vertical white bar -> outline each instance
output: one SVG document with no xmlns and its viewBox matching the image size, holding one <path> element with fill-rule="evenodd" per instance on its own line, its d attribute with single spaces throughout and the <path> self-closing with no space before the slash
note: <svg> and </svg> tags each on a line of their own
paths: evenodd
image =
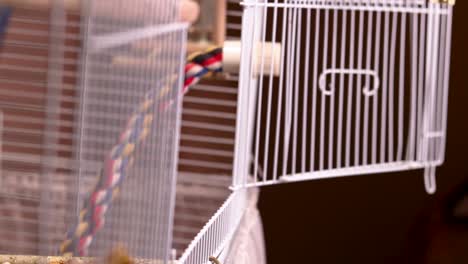
<svg viewBox="0 0 468 264">
<path fill-rule="evenodd" d="M 378 147 L 378 128 L 377 130 L 378 120 L 379 98 L 376 94 L 373 99 L 372 133 L 372 164 L 376 164 L 378 155 L 377 151 Z M 374 65 L 374 70 L 380 73 L 381 59 L 380 53 L 381 47 L 381 17 L 382 15 L 380 11 L 375 15 L 377 16 L 376 21 L 376 38 L 375 42 Z M 381 93 L 381 89 L 379 89 L 379 93 Z M 382 84 L 379 85 L 382 86 Z"/>
<path fill-rule="evenodd" d="M 406 36 L 407 16 L 406 12 L 401 14 L 400 41 L 400 59 L 399 57 L 400 62 L 399 83 L 399 96 L 398 107 L 399 105 L 398 112 L 398 134 L 397 153 L 396 160 L 400 162 L 403 158 L 403 150 L 404 116 L 404 107 L 405 85 L 405 76 L 406 64 L 405 60 L 406 54 Z"/>
<path fill-rule="evenodd" d="M 395 72 L 396 50 L 396 41 L 397 25 L 398 13 L 393 12 L 392 17 L 391 35 L 390 44 L 390 50 L 389 79 L 388 96 L 389 100 L 388 107 L 389 105 L 388 114 L 388 161 L 393 162 L 395 158 L 394 155 L 394 98 L 395 88 L 394 90 L 395 82 Z"/>
<path fill-rule="evenodd" d="M 425 55 L 426 47 L 429 43 L 426 44 L 426 23 L 428 14 L 421 14 L 420 27 L 419 50 L 418 75 L 418 88 L 417 111 L 417 133 L 416 131 L 417 139 L 417 160 L 422 162 L 422 152 L 421 154 L 422 147 L 422 143 L 423 123 L 423 100 L 425 96 L 425 92 L 424 88 L 425 82 L 425 77 L 424 72 L 426 60 Z"/>
<path fill-rule="evenodd" d="M 302 9 L 298 9 L 297 24 L 298 24 L 297 28 L 297 32 L 298 36 L 297 37 L 295 50 L 296 54 L 295 70 L 295 74 L 294 81 L 295 79 L 294 92 L 294 115 L 293 120 L 294 118 L 293 136 L 292 171 L 291 173 L 294 175 L 296 174 L 297 154 L 297 137 L 299 136 L 298 125 L 299 119 L 298 114 L 299 100 L 299 96 L 300 62 L 301 49 L 302 35 Z"/>
<path fill-rule="evenodd" d="M 297 7 L 294 10 L 293 38 L 293 49 L 292 56 L 294 56 L 294 61 L 291 67 L 291 95 L 294 95 L 294 98 L 291 97 L 292 102 L 293 102 L 291 107 L 293 118 L 292 120 L 293 124 L 292 157 L 291 158 L 291 175 L 296 175 L 297 140 L 298 135 L 297 126 L 297 122 L 299 122 L 298 116 L 299 92 L 299 73 L 301 45 L 301 24 L 302 15 L 301 8 Z M 296 1 L 295 3 L 300 4 Z"/>
<path fill-rule="evenodd" d="M 246 65 L 248 57 L 249 52 L 246 46 L 241 53 L 239 76 L 238 92 L 236 122 L 235 145 L 235 152 L 233 164 L 233 181 L 232 185 L 236 186 L 240 183 L 241 177 L 244 172 L 243 167 L 243 157 L 245 154 L 245 142 L 240 141 L 244 138 L 245 124 L 240 120 L 244 117 L 245 105 L 245 95 L 248 91 L 247 87 L 245 87 L 247 83 L 246 78 Z M 242 25 L 242 28 L 246 27 L 248 20 L 248 14 L 247 7 L 244 7 L 243 13 L 244 13 Z M 242 31 L 241 38 L 243 41 L 247 41 L 248 33 L 248 29 Z"/>
<path fill-rule="evenodd" d="M 178 160 L 179 154 L 180 140 L 182 117 L 182 108 L 183 104 L 182 97 L 179 92 L 184 83 L 185 74 L 184 69 L 186 57 L 185 56 L 187 44 L 185 39 L 187 35 L 187 29 L 184 29 L 180 34 L 179 38 L 183 39 L 181 48 L 183 52 L 180 56 L 179 64 L 178 66 L 180 69 L 178 73 L 179 77 L 178 81 L 178 85 L 179 89 L 177 89 L 176 93 L 179 94 L 177 98 L 178 101 L 177 106 L 176 122 L 175 127 L 177 131 L 175 139 L 173 141 L 173 157 L 174 163 L 172 171 L 169 173 L 174 176 L 166 178 L 173 182 L 170 182 L 171 188 L 169 203 L 170 203 L 167 230 L 168 228 L 167 237 L 167 241 L 165 250 L 166 254 L 166 263 L 170 258 L 172 248 L 173 240 L 174 221 L 176 198 L 177 179 L 178 171 Z M 165 144 L 169 146 L 170 148 L 169 144 Z M 153 243 L 156 245 L 156 242 Z"/>
<path fill-rule="evenodd" d="M 289 9 L 290 15 L 288 18 L 288 32 L 287 57 L 286 73 L 285 94 L 285 121 L 283 124 L 284 129 L 283 140 L 283 166 L 282 175 L 286 175 L 288 165 L 289 151 L 290 146 L 289 142 L 290 130 L 290 122 L 291 118 L 290 116 L 292 104 L 291 102 L 291 83 L 292 79 L 291 75 L 293 74 L 292 70 L 293 60 L 296 58 L 292 55 L 294 43 L 294 35 L 293 26 L 295 19 L 294 15 L 295 11 L 292 7 Z"/>
<path fill-rule="evenodd" d="M 438 73 L 439 57 L 438 55 L 440 51 L 440 19 L 441 17 L 439 13 L 440 11 L 440 4 L 434 3 L 434 16 L 434 29 L 432 53 L 431 76 L 432 81 L 430 105 L 429 120 L 429 133 L 438 132 L 436 123 L 438 114 L 436 111 L 438 90 L 442 89 L 438 85 L 438 81 L 439 77 Z M 432 137 L 429 140 L 429 149 L 430 153 L 429 160 L 433 163 L 436 159 L 435 155 L 437 151 L 436 144 L 438 138 Z"/>
<path fill-rule="evenodd" d="M 247 117 L 242 121 L 247 123 L 246 139 L 247 141 L 246 148 L 246 154 L 244 157 L 244 164 L 246 167 L 247 172 L 244 176 L 243 185 L 247 184 L 249 179 L 250 168 L 252 161 L 252 156 L 251 149 L 253 145 L 253 134 L 255 126 L 255 106 L 257 99 L 257 95 L 260 96 L 257 92 L 258 87 L 257 82 L 258 77 L 255 73 L 257 72 L 258 48 L 257 44 L 259 39 L 260 39 L 258 35 L 261 29 L 261 21 L 259 25 L 259 20 L 262 18 L 258 16 L 259 10 L 259 3 L 255 1 L 256 3 L 254 7 L 253 14 L 253 23 L 251 24 L 253 29 L 250 45 L 252 45 L 252 53 L 250 57 L 249 65 L 249 69 L 248 76 L 250 76 L 248 84 L 247 102 Z M 252 175 L 256 180 L 256 175 Z"/>
<path fill-rule="evenodd" d="M 362 139 L 363 145 L 363 151 L 362 164 L 367 166 L 368 160 L 368 144 L 369 138 L 368 134 L 369 127 L 368 129 L 369 123 L 369 96 L 364 96 L 364 110 L 363 135 Z M 368 12 L 368 20 L 367 24 L 368 26 L 367 32 L 366 63 L 366 69 L 371 69 L 372 48 L 373 28 L 373 16 L 374 12 Z M 371 81 L 371 76 L 367 75 L 366 78 L 365 85 L 367 89 L 370 89 Z"/>
<path fill-rule="evenodd" d="M 438 78 L 437 85 L 436 97 L 435 114 L 436 115 L 435 120 L 434 130 L 438 132 L 443 132 L 442 123 L 443 104 L 444 90 L 444 85 L 445 51 L 446 47 L 445 46 L 446 41 L 445 41 L 447 33 L 446 30 L 446 17 L 438 14 L 440 20 L 439 23 L 439 33 L 437 55 L 438 53 L 437 78 Z M 440 158 L 442 156 L 441 152 L 441 148 L 443 140 L 443 137 L 445 137 L 445 133 L 436 139 L 434 151 L 434 161 L 439 162 L 441 161 Z M 439 6 L 438 11 L 441 11 Z"/>
<path fill-rule="evenodd" d="M 326 97 L 322 90 L 321 95 L 321 102 L 320 125 L 320 145 L 319 166 L 320 171 L 324 169 L 325 144 L 325 127 Z M 323 33 L 324 38 L 323 43 L 323 54 L 322 69 L 325 70 L 327 69 L 328 47 L 329 24 L 329 10 L 327 9 L 325 10 L 324 35 Z"/>
<path fill-rule="evenodd" d="M 426 60 L 425 75 L 426 85 L 425 87 L 426 91 L 423 104 L 424 105 L 423 114 L 423 127 L 421 135 L 422 139 L 421 154 L 422 158 L 425 163 L 430 160 L 429 153 L 430 141 L 433 140 L 429 138 L 428 135 L 431 129 L 433 92 L 434 88 L 433 65 L 431 65 L 435 63 L 434 59 L 434 37 L 435 29 L 434 6 L 431 2 L 429 5 L 428 22 L 427 40 Z"/>
<path fill-rule="evenodd" d="M 317 129 L 316 124 L 317 106 L 318 72 L 318 63 L 319 49 L 320 27 L 320 9 L 316 9 L 315 14 L 314 49 L 314 65 L 312 85 L 312 106 L 311 131 L 310 166 L 310 171 L 315 171 L 316 136 L 316 131 Z"/>
<path fill-rule="evenodd" d="M 362 76 L 358 74 L 357 78 L 356 95 L 356 101 L 355 124 L 355 129 L 354 160 L 354 165 L 359 167 L 360 163 L 360 141 L 361 133 L 360 129 L 361 125 L 361 100 L 363 88 L 362 85 Z M 357 69 L 362 69 L 363 59 L 363 45 L 364 23 L 364 19 L 365 13 L 362 9 L 360 12 L 359 25 L 358 46 Z"/>
<path fill-rule="evenodd" d="M 294 36 L 292 49 L 294 50 L 291 55 L 295 57 L 292 65 L 291 66 L 291 95 L 294 95 L 294 98 L 290 98 L 293 102 L 291 107 L 293 112 L 293 120 L 292 118 L 293 126 L 293 132 L 291 165 L 291 174 L 294 175 L 296 174 L 296 167 L 297 145 L 297 139 L 298 135 L 297 130 L 297 122 L 299 121 L 297 115 L 299 99 L 298 93 L 299 79 L 299 66 L 300 60 L 299 56 L 300 52 L 300 47 L 301 29 L 300 31 L 301 10 L 298 8 L 294 8 L 294 17 L 293 30 Z M 295 38 L 297 33 L 297 39 Z"/>
<path fill-rule="evenodd" d="M 390 34 L 389 29 L 390 19 L 390 15 L 389 11 L 385 11 L 384 34 L 383 69 L 382 94 L 381 122 L 380 145 L 380 162 L 385 162 L 386 154 L 386 146 L 387 140 L 386 142 L 387 122 L 387 111 L 388 103 L 387 99 L 388 81 L 389 51 L 388 52 L 389 46 L 389 40 Z"/>
<path fill-rule="evenodd" d="M 257 116 L 256 115 L 255 138 L 255 145 L 254 164 L 254 169 L 253 176 L 254 182 L 257 182 L 259 159 L 260 136 L 261 126 L 261 115 L 263 107 L 262 105 L 263 101 L 263 82 L 264 78 L 265 56 L 265 45 L 266 35 L 267 13 L 267 7 L 263 5 L 262 10 L 262 16 L 261 39 L 261 55 L 261 59 L 259 75 L 258 74 L 259 81 L 258 90 L 259 88 L 258 96 L 258 100 L 256 112 Z M 254 42 L 254 46 L 258 46 Z M 265 178 L 265 171 L 263 176 Z M 255 65 L 259 65 L 256 62 Z M 268 144 L 266 141 L 264 144 Z"/>
<path fill-rule="evenodd" d="M 283 13 L 282 34 L 281 41 L 282 45 L 281 46 L 281 63 L 280 68 L 279 85 L 278 89 L 279 93 L 278 98 L 278 108 L 276 124 L 275 135 L 275 142 L 273 174 L 273 180 L 278 180 L 278 173 L 277 175 L 278 168 L 279 157 L 280 131 L 280 124 L 282 111 L 283 89 L 284 76 L 285 54 L 285 48 L 287 39 L 286 38 L 286 22 L 288 15 L 288 9 L 284 6 Z"/>
<path fill-rule="evenodd" d="M 409 161 L 415 159 L 416 132 L 417 116 L 416 117 L 417 103 L 418 71 L 418 64 L 417 66 L 418 58 L 418 47 L 419 25 L 419 14 L 411 14 L 411 47 L 412 45 L 411 54 L 411 94 L 410 115 L 408 150 L 406 159 Z"/>
<path fill-rule="evenodd" d="M 434 193 L 436 189 L 435 176 L 435 167 L 433 163 L 435 152 L 436 151 L 434 142 L 436 138 L 430 136 L 434 129 L 434 123 L 436 114 L 435 112 L 437 80 L 437 72 L 438 56 L 437 56 L 439 49 L 439 21 L 440 15 L 438 14 L 439 8 L 439 4 L 434 3 L 430 3 L 430 12 L 429 25 L 432 33 L 428 39 L 431 43 L 430 45 L 431 49 L 428 50 L 429 64 L 427 68 L 429 72 L 427 77 L 429 84 L 429 89 L 426 103 L 427 107 L 425 112 L 424 141 L 423 156 L 428 162 L 425 171 L 424 180 L 426 191 L 430 194 Z"/>
<path fill-rule="evenodd" d="M 289 152 L 291 145 L 290 141 L 293 107 L 293 93 L 294 77 L 295 49 L 296 33 L 297 11 L 297 7 L 295 7 L 289 11 L 293 15 L 289 17 L 288 26 L 289 39 L 288 48 L 288 61 L 287 68 L 288 72 L 286 82 L 285 122 L 284 125 L 283 150 L 283 166 L 282 175 L 286 175 L 288 166 L 289 158 Z"/>
<path fill-rule="evenodd" d="M 253 127 L 251 115 L 251 98 L 255 98 L 250 94 L 257 89 L 250 89 L 253 82 L 253 69 L 254 43 L 256 23 L 256 7 L 246 6 L 244 10 L 242 30 L 242 46 L 240 72 L 239 77 L 236 131 L 235 151 L 233 171 L 233 185 L 236 186 L 245 184 L 249 176 L 250 152 L 251 140 L 249 130 Z"/>
<path fill-rule="evenodd" d="M 272 99 L 273 83 L 273 73 L 274 67 L 278 67 L 274 64 L 274 60 L 270 60 L 269 77 L 268 97 L 267 114 L 265 134 L 264 156 L 263 171 L 264 169 L 263 177 L 263 181 L 267 181 L 268 163 L 269 153 L 269 149 L 271 118 Z M 278 6 L 275 6 L 273 10 L 273 17 L 272 34 L 271 43 L 276 43 L 277 24 L 278 10 Z M 276 45 L 273 45 L 272 49 L 271 54 L 275 54 Z M 275 0 L 275 4 L 277 4 L 277 0 Z"/>
<path fill-rule="evenodd" d="M 351 140 L 352 118 L 352 108 L 353 98 L 354 84 L 353 75 L 351 74 L 348 81 L 348 89 L 349 94 L 348 95 L 347 106 L 346 129 L 346 138 L 345 143 L 346 147 L 345 154 L 345 166 L 348 167 L 351 165 Z M 355 34 L 356 34 L 355 30 L 356 10 L 351 10 L 351 18 L 350 25 L 351 23 L 350 34 L 350 51 L 349 68 L 352 69 L 354 68 L 355 52 Z"/>
<path fill-rule="evenodd" d="M 335 108 L 335 98 L 336 88 L 335 77 L 334 73 L 331 78 L 331 84 L 333 87 L 333 91 L 330 95 L 329 118 L 329 130 L 328 151 L 328 169 L 333 169 L 334 147 L 334 138 Z M 333 22 L 332 53 L 332 59 L 331 66 L 334 70 L 336 68 L 337 52 L 338 16 L 338 10 L 334 8 L 333 13 Z"/>
<path fill-rule="evenodd" d="M 309 86 L 309 76 L 310 54 L 310 35 L 311 13 L 311 9 L 307 8 L 306 32 L 305 49 L 304 73 L 303 99 L 303 117 L 302 122 L 303 126 L 302 133 L 302 151 L 301 158 L 302 156 L 301 171 L 304 174 L 306 170 L 306 155 L 307 141 L 306 137 L 308 124 L 308 112 L 309 106 L 308 108 Z"/>
<path fill-rule="evenodd" d="M 441 161 L 443 161 L 445 157 L 446 139 L 447 121 L 448 107 L 448 103 L 449 83 L 451 51 L 452 41 L 452 34 L 453 6 L 448 4 L 447 9 L 448 13 L 447 16 L 446 29 L 445 46 L 444 79 L 444 83 L 443 87 L 444 93 L 443 92 L 442 121 L 442 128 L 441 128 L 445 135 L 442 140 L 441 147 Z"/>
<path fill-rule="evenodd" d="M 344 79 L 344 74 L 340 74 L 340 84 L 338 108 L 337 136 L 337 150 L 336 154 L 337 156 L 336 163 L 336 167 L 338 168 L 342 167 L 342 148 L 343 126 L 343 112 L 344 88 L 345 90 L 344 84 L 345 80 Z M 346 48 L 347 26 L 347 10 L 343 10 L 342 23 L 341 28 L 342 26 L 341 43 L 341 49 L 340 68 L 345 69 L 346 53 Z"/>
</svg>

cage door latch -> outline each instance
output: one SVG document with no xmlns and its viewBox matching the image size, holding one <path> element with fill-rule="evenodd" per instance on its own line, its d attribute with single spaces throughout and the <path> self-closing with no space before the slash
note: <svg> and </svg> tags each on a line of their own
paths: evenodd
<svg viewBox="0 0 468 264">
<path fill-rule="evenodd" d="M 363 88 L 363 94 L 366 96 L 373 96 L 377 94 L 380 84 L 380 80 L 378 74 L 375 70 L 367 69 L 354 69 L 339 68 L 335 69 L 327 69 L 322 72 L 318 80 L 320 89 L 324 94 L 329 96 L 333 94 L 335 89 L 335 84 L 333 79 L 328 86 L 329 90 L 327 89 L 327 85 L 326 83 L 327 79 L 327 75 L 360 75 L 369 76 L 374 79 L 372 89 L 366 85 L 370 85 L 367 83 Z"/>
</svg>

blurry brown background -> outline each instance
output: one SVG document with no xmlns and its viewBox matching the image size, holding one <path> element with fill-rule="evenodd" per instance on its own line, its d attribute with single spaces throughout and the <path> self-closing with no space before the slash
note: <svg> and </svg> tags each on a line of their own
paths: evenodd
<svg viewBox="0 0 468 264">
<path fill-rule="evenodd" d="M 451 84 L 450 90 L 447 156 L 444 166 L 437 170 L 438 193 L 434 196 L 426 195 L 423 184 L 423 174 L 421 170 L 401 173 L 381 174 L 296 183 L 263 188 L 259 206 L 263 217 L 269 264 L 286 263 L 423 263 L 419 260 L 420 248 L 425 239 L 420 235 L 420 228 L 424 223 L 420 220 L 441 197 L 468 178 L 468 96 L 468 58 L 466 50 L 468 46 L 468 1 L 458 0 L 454 10 L 454 29 L 452 53 Z M 468 235 L 463 242 L 468 256 Z M 449 263 L 445 261 L 436 263 Z"/>
</svg>

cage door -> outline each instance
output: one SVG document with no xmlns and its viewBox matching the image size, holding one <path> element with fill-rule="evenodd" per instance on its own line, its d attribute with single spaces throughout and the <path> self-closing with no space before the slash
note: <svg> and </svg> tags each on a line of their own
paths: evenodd
<svg viewBox="0 0 468 264">
<path fill-rule="evenodd" d="M 283 182 L 397 171 L 421 168 L 426 168 L 426 188 L 429 193 L 434 191 L 433 179 L 435 168 L 442 163 L 445 149 L 445 135 L 452 8 L 452 4 L 421 1 L 385 1 L 356 1 L 344 4 L 339 1 L 245 1 L 238 106 L 236 148 L 233 188 L 274 184 Z M 280 48 L 281 62 L 278 76 L 272 74 L 276 66 L 267 59 L 270 49 L 267 43 L 279 43 L 271 48 Z"/>
</svg>

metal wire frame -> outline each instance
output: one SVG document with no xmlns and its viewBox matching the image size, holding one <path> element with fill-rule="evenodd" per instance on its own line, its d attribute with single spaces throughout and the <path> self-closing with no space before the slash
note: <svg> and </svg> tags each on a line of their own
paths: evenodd
<svg viewBox="0 0 468 264">
<path fill-rule="evenodd" d="M 425 168 L 425 189 L 432 194 L 435 190 L 435 167 L 441 165 L 444 159 L 453 4 L 430 1 L 348 1 L 278 0 L 258 1 L 243 1 L 244 7 L 241 68 L 238 103 L 235 162 L 233 188 L 274 184 L 283 182 Z M 269 74 L 274 66 L 265 64 L 265 49 L 252 48 L 270 41 L 281 43 L 281 74 L 278 79 Z M 259 166 L 247 166 L 252 155 L 255 164 L 263 164 L 266 173 L 250 182 L 248 175 L 258 175 Z M 253 65 L 261 65 L 259 70 Z"/>
<path fill-rule="evenodd" d="M 232 237 L 237 229 L 247 207 L 248 193 L 248 189 L 243 189 L 232 193 L 224 203 L 198 234 L 178 260 L 178 263 L 183 264 L 206 264 L 210 263 L 209 258 L 213 256 L 218 258 L 227 253 Z"/>
<path fill-rule="evenodd" d="M 155 80 L 175 75 L 174 85 L 169 93 L 177 98 L 180 71 L 185 62 L 184 45 L 187 24 L 170 23 L 177 20 L 176 13 L 169 10 L 149 8 L 140 9 L 146 16 L 127 21 L 104 18 L 83 0 L 83 10 L 65 10 L 62 1 L 56 0 L 46 9 L 19 7 L 15 9 L 1 55 L 1 81 L 7 89 L 1 89 L 2 125 L 2 179 L 0 188 L 1 234 L 16 242 L 0 245 L 1 252 L 11 254 L 34 254 L 51 255 L 56 253 L 58 245 L 68 225 L 73 222 L 76 210 L 81 207 L 80 202 L 97 179 L 100 166 L 105 154 L 116 141 L 129 116 L 141 98 L 142 92 L 149 89 L 162 89 Z M 93 250 L 93 255 L 104 255 L 115 239 L 123 240 L 134 254 L 161 259 L 167 259 L 171 250 L 172 222 L 178 139 L 179 104 L 175 104 L 174 110 L 163 114 L 154 112 L 159 121 L 152 138 L 140 150 L 139 158 L 134 165 L 133 176 L 122 195 L 124 201 L 114 205 L 114 215 Z M 112 59 L 121 56 L 142 56 L 157 48 L 167 50 L 164 55 L 153 57 L 161 59 L 145 65 L 116 65 Z M 134 8 L 148 6 L 145 1 L 132 2 Z M 145 42 L 147 50 L 136 48 L 134 43 Z M 126 223 L 133 227 L 125 229 L 115 227 Z M 176 1 L 158 1 L 168 3 L 168 7 L 174 5 Z M 161 224 L 148 226 L 153 220 Z M 115 7 L 112 12 L 126 11 Z M 144 232 L 136 230 L 147 227 Z M 158 203 L 163 207 L 153 208 Z M 111 41 L 117 36 L 119 41 Z M 158 161 L 151 160 L 158 157 Z"/>
</svg>

